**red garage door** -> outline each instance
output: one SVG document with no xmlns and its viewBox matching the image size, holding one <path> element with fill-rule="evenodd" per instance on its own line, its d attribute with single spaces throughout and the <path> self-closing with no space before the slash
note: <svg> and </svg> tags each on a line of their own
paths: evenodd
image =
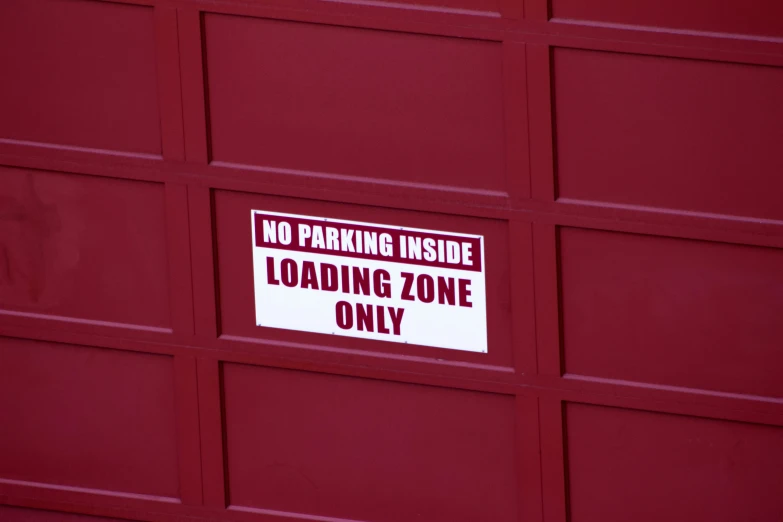
<svg viewBox="0 0 783 522">
<path fill-rule="evenodd" d="M 18 522 L 182 521 L 187 520 L 349 522 L 780 521 L 783 516 L 783 8 L 778 0 L 591 0 L 401 0 L 397 2 L 296 0 L 3 0 L 0 11 L 0 520 Z"/>
</svg>

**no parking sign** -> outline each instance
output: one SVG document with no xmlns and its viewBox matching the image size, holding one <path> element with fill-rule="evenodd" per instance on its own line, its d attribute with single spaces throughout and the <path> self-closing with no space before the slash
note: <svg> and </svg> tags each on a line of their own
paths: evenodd
<svg viewBox="0 0 783 522">
<path fill-rule="evenodd" d="M 253 210 L 252 219 L 256 315 L 257 325 L 261 326 L 477 352 L 487 352 L 486 309 L 483 236 L 455 233 Z"/>
</svg>

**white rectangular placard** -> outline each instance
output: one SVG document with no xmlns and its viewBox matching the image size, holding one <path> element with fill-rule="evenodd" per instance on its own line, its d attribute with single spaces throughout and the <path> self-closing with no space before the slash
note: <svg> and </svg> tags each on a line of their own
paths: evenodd
<svg viewBox="0 0 783 522">
<path fill-rule="evenodd" d="M 254 210 L 251 212 L 256 314 L 256 324 L 260 326 L 476 352 L 487 352 L 485 273 L 483 236 Z"/>
</svg>

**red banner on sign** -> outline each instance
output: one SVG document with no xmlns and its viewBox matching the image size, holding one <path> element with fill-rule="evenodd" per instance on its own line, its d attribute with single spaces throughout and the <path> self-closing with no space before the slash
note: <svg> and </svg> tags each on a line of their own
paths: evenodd
<svg viewBox="0 0 783 522">
<path fill-rule="evenodd" d="M 254 213 L 255 243 L 258 247 L 307 252 L 339 256 L 480 272 L 482 268 L 482 238 L 407 229 L 402 227 L 369 226 L 344 222 Z"/>
</svg>

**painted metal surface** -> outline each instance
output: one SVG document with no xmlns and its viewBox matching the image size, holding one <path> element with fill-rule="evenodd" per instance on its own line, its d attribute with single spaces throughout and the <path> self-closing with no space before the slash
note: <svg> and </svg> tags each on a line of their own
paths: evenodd
<svg viewBox="0 0 783 522">
<path fill-rule="evenodd" d="M 543 0 L 335 1 L 308 0 L 6 0 L 0 3 L 0 405 L 0 520 L 17 522 L 142 520 L 527 522 L 780 520 L 783 516 L 783 320 L 783 161 L 779 145 L 783 140 L 783 4 L 771 1 L 688 2 Z M 486 292 L 486 353 L 257 325 L 251 214 L 253 210 L 481 237 L 481 272 Z"/>
</svg>

